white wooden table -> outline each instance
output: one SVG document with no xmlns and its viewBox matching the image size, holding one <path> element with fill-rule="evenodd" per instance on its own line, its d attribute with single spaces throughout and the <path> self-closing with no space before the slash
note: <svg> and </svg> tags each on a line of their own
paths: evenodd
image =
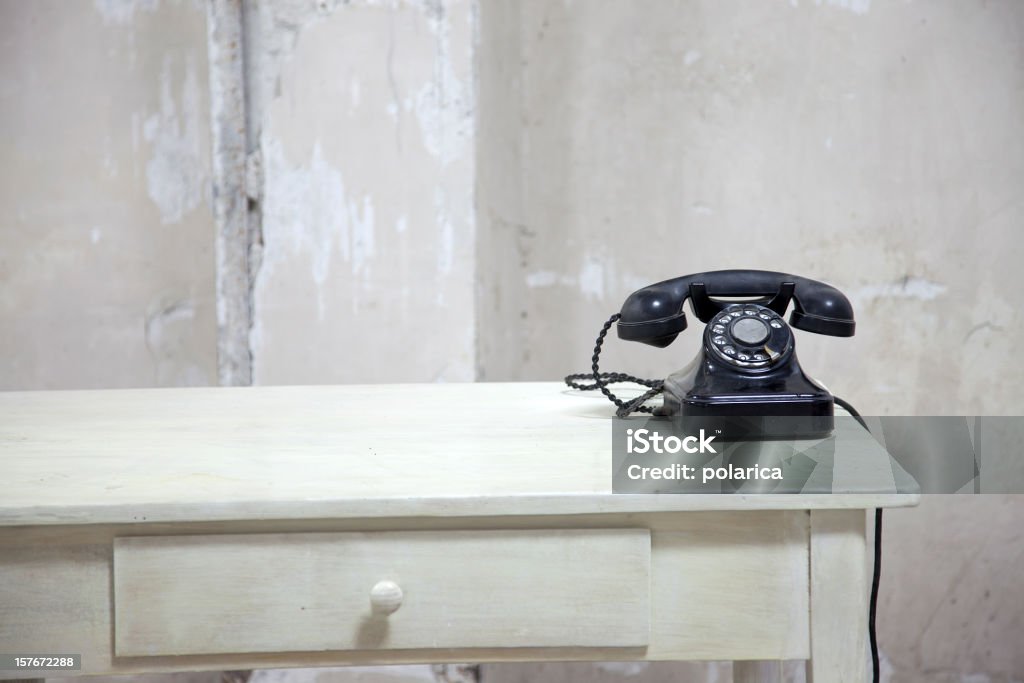
<svg viewBox="0 0 1024 683">
<path fill-rule="evenodd" d="M 615 495 L 611 493 L 610 406 L 601 396 L 570 392 L 555 383 L 493 384 L 0 393 L 0 653 L 81 653 L 85 674 L 412 662 L 554 660 L 739 660 L 737 678 L 760 680 L 774 673 L 762 660 L 807 659 L 815 681 L 864 681 L 867 596 L 865 508 L 914 505 L 917 495 L 876 493 L 845 495 Z M 41 673 L 5 670 L 0 677 L 25 678 Z"/>
</svg>

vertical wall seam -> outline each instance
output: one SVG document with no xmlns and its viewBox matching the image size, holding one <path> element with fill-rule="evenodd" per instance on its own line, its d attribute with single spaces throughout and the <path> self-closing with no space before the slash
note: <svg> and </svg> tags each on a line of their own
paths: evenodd
<svg viewBox="0 0 1024 683">
<path fill-rule="evenodd" d="M 481 129 L 480 46 L 481 36 L 480 13 L 481 9 L 477 0 L 471 0 L 469 8 L 471 27 L 470 48 L 471 52 L 470 61 L 473 120 L 473 148 L 471 152 L 473 163 L 471 182 L 471 215 L 473 243 L 471 273 L 471 294 L 473 298 L 472 315 L 472 345 L 471 349 L 473 381 L 477 382 L 485 380 L 482 366 L 480 316 L 482 300 L 486 295 L 481 278 L 482 270 L 479 264 L 481 229 L 486 219 L 482 215 L 480 180 L 480 149 Z"/>
<path fill-rule="evenodd" d="M 242 0 L 210 0 L 207 4 L 207 38 L 209 59 L 213 178 L 212 199 L 216 230 L 215 248 L 216 262 L 217 346 L 218 380 L 221 386 L 249 385 L 253 381 L 249 337 L 252 321 L 250 251 L 249 199 L 246 192 L 247 146 Z"/>
<path fill-rule="evenodd" d="M 250 142 L 247 157 L 247 170 L 246 183 L 248 199 L 247 212 L 248 288 L 249 321 L 246 331 L 246 340 L 248 351 L 250 383 L 255 383 L 255 360 L 252 343 L 252 335 L 256 314 L 255 291 L 256 283 L 263 256 L 262 203 L 264 182 L 262 153 L 260 147 Z M 251 121 L 249 131 L 252 126 Z"/>
<path fill-rule="evenodd" d="M 248 198 L 247 211 L 248 289 L 249 320 L 245 335 L 248 351 L 250 384 L 256 381 L 255 356 L 252 340 L 252 335 L 257 313 L 255 288 L 258 274 L 262 264 L 264 244 L 262 213 L 264 190 L 264 168 L 261 142 L 262 94 L 257 82 L 260 76 L 258 53 L 262 41 L 261 6 L 258 0 L 242 0 L 241 10 L 242 62 L 242 76 L 244 89 L 245 143 L 247 164 L 246 193 Z"/>
</svg>

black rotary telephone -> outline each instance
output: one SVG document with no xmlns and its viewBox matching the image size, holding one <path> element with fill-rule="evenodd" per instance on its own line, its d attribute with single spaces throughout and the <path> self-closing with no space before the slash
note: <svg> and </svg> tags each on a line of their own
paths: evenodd
<svg viewBox="0 0 1024 683">
<path fill-rule="evenodd" d="M 650 285 L 631 294 L 620 309 L 605 325 L 597 340 L 591 374 L 571 375 L 565 380 L 577 389 L 599 389 L 618 405 L 620 418 L 634 411 L 650 412 L 657 416 L 705 419 L 747 418 L 758 419 L 757 432 L 766 437 L 823 436 L 833 431 L 833 396 L 804 372 L 796 358 L 792 328 L 829 336 L 848 337 L 854 335 L 855 323 L 851 304 L 843 294 L 828 284 L 784 273 L 754 270 L 725 270 L 688 275 Z M 661 381 L 640 380 L 622 373 L 599 373 L 598 360 L 605 333 L 616 322 L 619 338 L 665 348 L 688 326 L 683 304 L 689 299 L 696 318 L 706 324 L 701 350 L 689 365 Z M 651 389 L 631 402 L 619 400 L 606 385 L 622 381 L 638 381 Z M 655 409 L 643 403 L 662 392 L 663 404 Z M 792 302 L 793 306 L 788 325 L 782 317 Z M 593 379 L 594 385 L 579 384 L 579 379 Z"/>
<path fill-rule="evenodd" d="M 619 312 L 606 322 L 599 333 L 593 356 L 592 373 L 567 376 L 565 382 L 577 389 L 599 389 L 619 407 L 617 414 L 623 418 L 635 410 L 683 422 L 683 428 L 721 425 L 723 440 L 752 438 L 814 438 L 830 435 L 834 426 L 834 403 L 844 408 L 866 429 L 866 424 L 854 408 L 809 377 L 797 361 L 791 327 L 818 334 L 841 337 L 854 336 L 855 324 L 851 303 L 840 291 L 825 283 L 784 273 L 754 270 L 725 270 L 692 274 L 650 285 L 629 295 Z M 603 341 L 612 324 L 617 323 L 618 337 L 662 348 L 670 345 L 687 326 L 684 304 L 689 298 L 695 315 L 705 324 L 702 346 L 695 359 L 686 367 L 662 381 L 644 380 L 620 373 L 601 373 L 598 364 Z M 874 681 L 880 680 L 875 620 L 881 563 L 882 509 L 875 510 L 875 556 L 868 622 Z M 608 388 L 608 384 L 622 381 L 639 382 L 650 389 L 629 403 L 617 398 Z M 661 392 L 665 398 L 658 409 L 643 404 Z M 788 325 L 782 317 L 793 303 Z M 592 385 L 578 382 L 592 378 Z"/>
</svg>

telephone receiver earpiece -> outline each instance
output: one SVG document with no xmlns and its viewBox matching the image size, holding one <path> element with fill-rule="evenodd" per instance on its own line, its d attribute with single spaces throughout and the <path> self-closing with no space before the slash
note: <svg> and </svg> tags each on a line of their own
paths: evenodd
<svg viewBox="0 0 1024 683">
<path fill-rule="evenodd" d="M 782 317 L 792 301 L 793 309 L 788 322 L 794 328 L 827 336 L 849 337 L 854 335 L 855 323 L 851 303 L 839 290 L 825 283 L 785 273 L 755 270 L 723 270 L 688 275 L 657 283 L 634 292 L 624 301 L 617 324 L 618 337 L 625 340 L 637 341 L 661 348 L 668 346 L 688 326 L 683 304 L 690 298 L 695 313 L 702 322 L 707 323 L 726 307 L 737 302 L 720 300 L 715 298 L 737 298 L 767 307 Z"/>
</svg>

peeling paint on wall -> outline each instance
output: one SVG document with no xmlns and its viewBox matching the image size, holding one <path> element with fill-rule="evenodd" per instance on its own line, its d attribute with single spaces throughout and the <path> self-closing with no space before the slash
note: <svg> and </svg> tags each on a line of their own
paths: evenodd
<svg viewBox="0 0 1024 683">
<path fill-rule="evenodd" d="M 108 25 L 127 26 L 131 24 L 135 17 L 137 11 L 153 12 L 159 7 L 159 0 L 94 0 L 94 7 Z"/>
<path fill-rule="evenodd" d="M 420 126 L 423 142 L 429 152 L 441 161 L 442 165 L 448 165 L 467 152 L 467 142 L 472 140 L 474 107 L 471 87 L 467 87 L 456 75 L 451 50 L 451 26 L 444 1 L 423 2 L 423 8 L 428 18 L 428 26 L 436 39 L 434 77 L 422 85 L 415 96 L 415 114 Z"/>
<path fill-rule="evenodd" d="M 290 256 L 301 255 L 309 259 L 311 275 L 316 287 L 318 318 L 323 323 L 326 313 L 324 290 L 335 258 L 344 263 L 354 275 L 367 279 L 372 273 L 375 222 L 372 198 L 367 195 L 351 198 L 346 195 L 345 183 L 340 171 L 325 160 L 321 146 L 317 144 L 309 161 L 298 166 L 287 163 L 280 142 L 267 140 L 264 147 L 265 176 L 267 180 L 263 208 L 264 222 L 272 228 L 265 231 L 262 264 L 256 287 L 282 274 L 275 269 Z M 261 321 L 257 318 L 254 334 L 256 345 L 260 340 Z M 358 297 L 353 299 L 353 308 L 358 309 Z"/>
<path fill-rule="evenodd" d="M 190 300 L 179 300 L 158 309 L 146 317 L 144 335 L 146 347 L 152 359 L 155 370 L 153 381 L 157 386 L 201 386 L 210 384 L 212 378 L 197 364 L 183 357 L 183 345 L 197 316 L 195 305 Z"/>
<path fill-rule="evenodd" d="M 172 57 L 165 55 L 160 75 L 159 110 L 147 116 L 143 125 L 143 136 L 150 145 L 150 157 L 146 164 L 146 182 L 149 195 L 160 212 L 161 221 L 166 224 L 179 222 L 186 214 L 196 208 L 205 197 L 209 174 L 203 155 L 203 148 L 206 142 L 200 138 L 204 114 L 200 101 L 199 81 L 195 59 L 190 56 L 185 60 L 180 87 L 175 87 L 176 68 Z M 174 92 L 177 88 L 179 93 L 176 98 Z"/>
<path fill-rule="evenodd" d="M 871 4 L 871 0 L 815 0 L 815 4 L 819 6 L 823 5 L 845 10 L 855 14 L 867 14 L 870 10 Z"/>
<path fill-rule="evenodd" d="M 605 259 L 600 259 L 588 256 L 581 267 L 579 277 L 579 290 L 587 300 L 603 301 L 605 293 L 605 264 L 609 261 Z"/>
<path fill-rule="evenodd" d="M 447 198 L 444 191 L 441 187 L 436 187 L 434 194 L 434 203 L 436 222 L 439 229 L 437 269 L 440 274 L 447 275 L 451 273 L 454 263 L 454 228 L 450 215 Z"/>
<path fill-rule="evenodd" d="M 875 285 L 862 286 L 849 291 L 849 297 L 854 301 L 862 301 L 885 298 L 912 299 L 920 301 L 931 301 L 943 295 L 947 290 L 946 285 L 918 277 L 908 276 L 899 281 Z"/>
<path fill-rule="evenodd" d="M 256 86 L 265 95 L 257 123 L 264 170 L 262 202 L 263 261 L 254 285 L 254 324 L 250 338 L 256 382 L 422 380 L 471 379 L 474 359 L 473 294 L 473 133 L 470 2 L 447 2 L 274 3 L 260 9 Z M 293 329 L 307 329 L 312 349 L 300 354 L 290 340 Z M 337 365 L 337 355 L 361 358 L 360 363 Z M 418 337 L 422 327 L 442 332 L 440 337 Z M 331 79 L 323 80 L 324 65 L 330 65 Z"/>
<path fill-rule="evenodd" d="M 528 273 L 525 281 L 528 288 L 544 288 L 553 286 L 557 284 L 567 285 L 571 285 L 575 283 L 575 279 L 567 276 L 560 276 L 555 272 L 547 270 L 541 270 Z"/>
</svg>

